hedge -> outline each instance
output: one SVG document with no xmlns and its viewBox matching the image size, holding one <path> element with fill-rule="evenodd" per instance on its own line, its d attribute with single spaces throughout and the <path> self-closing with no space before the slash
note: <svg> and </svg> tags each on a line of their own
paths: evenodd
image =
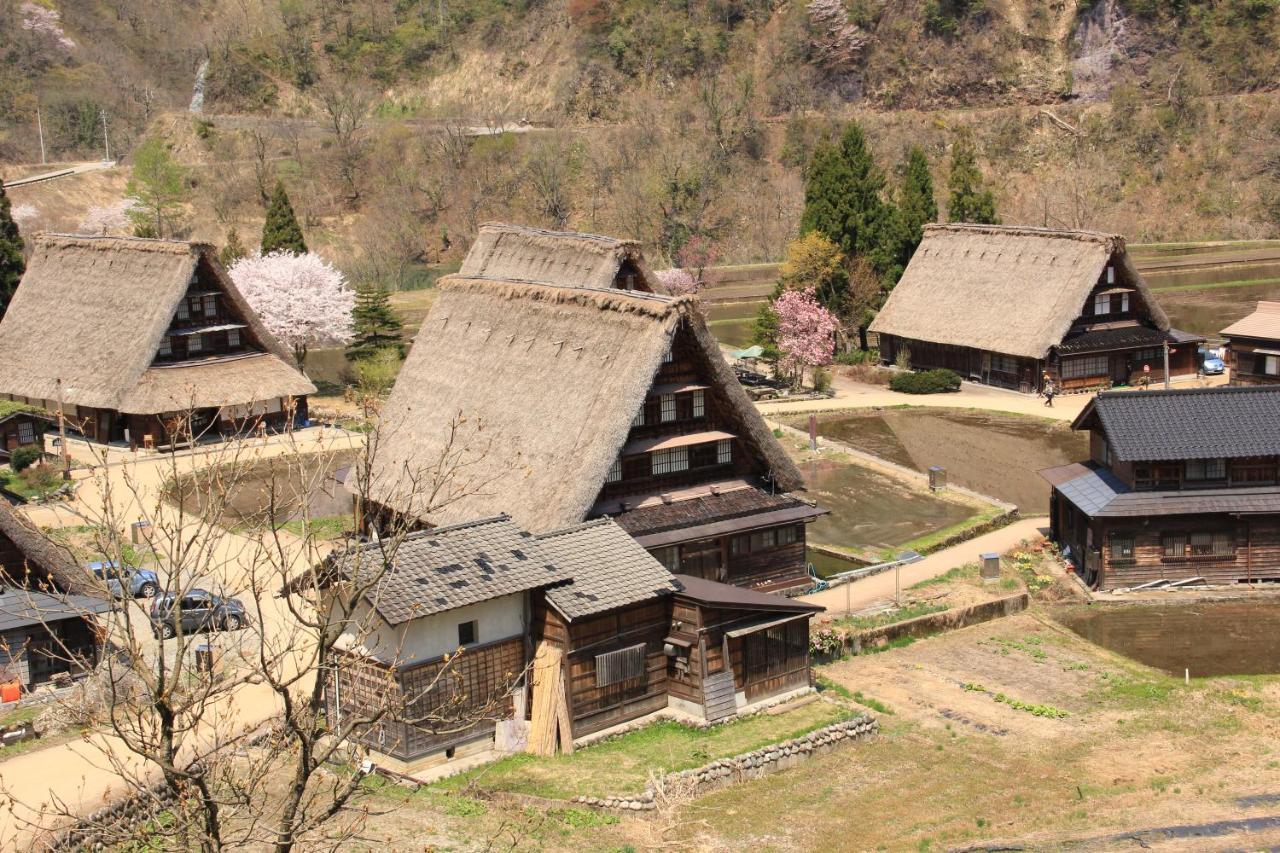
<svg viewBox="0 0 1280 853">
<path fill-rule="evenodd" d="M 26 445 L 17 448 L 12 451 L 10 455 L 10 466 L 16 472 L 20 472 L 29 467 L 40 459 L 42 454 L 41 450 L 36 445 Z"/>
<path fill-rule="evenodd" d="M 961 379 L 960 375 L 948 368 L 899 374 L 890 379 L 890 388 L 894 391 L 910 394 L 927 394 L 960 391 Z"/>
</svg>

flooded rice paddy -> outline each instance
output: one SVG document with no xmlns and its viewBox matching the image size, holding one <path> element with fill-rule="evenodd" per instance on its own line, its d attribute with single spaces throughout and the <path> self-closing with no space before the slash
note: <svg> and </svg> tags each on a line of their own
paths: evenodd
<svg viewBox="0 0 1280 853">
<path fill-rule="evenodd" d="M 1088 436 L 1072 431 L 1066 423 L 984 411 L 914 407 L 910 408 L 852 411 L 818 416 L 819 434 L 920 472 L 936 465 L 946 469 L 948 481 L 1016 505 L 1024 515 L 1047 512 L 1050 488 L 1037 471 L 1088 457 Z"/>
<path fill-rule="evenodd" d="M 268 517 L 277 523 L 308 517 L 312 519 L 348 515 L 352 512 L 352 498 L 335 476 L 353 463 L 354 452 L 333 454 L 313 454 L 301 457 L 278 457 L 249 464 L 242 472 L 232 475 L 211 468 L 183 476 L 176 487 L 170 484 L 165 497 L 173 503 L 181 503 L 185 511 L 197 515 L 222 514 L 223 518 L 214 520 L 236 526 L 264 523 Z M 226 498 L 209 499 L 211 494 L 221 494 L 225 488 Z M 229 486 L 216 485 L 230 482 Z"/>
<path fill-rule="evenodd" d="M 1267 674 L 1280 672 L 1280 609 L 1274 601 L 1239 600 L 1176 604 L 1071 607 L 1055 612 L 1055 618 L 1081 637 L 1104 648 L 1176 676 L 1182 676 L 1187 669 L 1193 677 Z"/>
<path fill-rule="evenodd" d="M 807 535 L 810 542 L 876 552 L 893 549 L 914 538 L 963 522 L 977 512 L 973 506 L 938 498 L 921 489 L 910 489 L 900 480 L 863 465 L 829 458 L 799 463 L 807 486 L 806 496 L 830 512 L 811 524 Z M 836 571 L 850 568 L 835 559 Z"/>
</svg>

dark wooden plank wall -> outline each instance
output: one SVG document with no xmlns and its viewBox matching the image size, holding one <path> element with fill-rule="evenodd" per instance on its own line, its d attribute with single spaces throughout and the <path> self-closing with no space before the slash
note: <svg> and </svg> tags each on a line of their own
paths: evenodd
<svg viewBox="0 0 1280 853">
<path fill-rule="evenodd" d="M 1151 518 L 1145 527 L 1140 520 L 1122 522 L 1101 520 L 1095 522 L 1095 544 L 1102 547 L 1102 575 L 1099 586 L 1107 589 L 1132 586 L 1164 578 L 1172 580 L 1202 577 L 1213 583 L 1233 583 L 1246 580 L 1280 580 L 1280 516 L 1232 517 L 1218 514 L 1186 517 Z M 1165 559 L 1162 539 L 1165 534 L 1224 531 L 1232 533 L 1236 547 L 1234 557 L 1190 557 L 1182 559 Z M 1118 562 L 1111 558 L 1109 543 L 1112 532 L 1124 535 L 1133 535 L 1135 542 L 1133 562 Z"/>
<path fill-rule="evenodd" d="M 1227 360 L 1230 371 L 1230 384 L 1234 386 L 1267 385 L 1280 384 L 1280 376 L 1266 374 L 1262 371 L 1261 356 L 1256 355 L 1256 349 L 1280 350 L 1280 341 L 1232 338 L 1229 342 Z"/>
<path fill-rule="evenodd" d="M 783 589 L 807 583 L 806 540 L 806 525 L 798 525 L 800 531 L 794 543 L 751 554 L 734 556 L 726 548 L 727 572 L 727 582 L 768 591 Z"/>
<path fill-rule="evenodd" d="M 669 636 L 690 642 L 690 647 L 687 662 L 687 667 L 682 670 L 674 661 L 669 661 L 667 687 L 669 694 L 696 704 L 703 703 L 702 680 L 703 658 L 699 644 L 700 611 L 694 604 L 677 598 L 672 604 L 671 623 Z"/>
</svg>

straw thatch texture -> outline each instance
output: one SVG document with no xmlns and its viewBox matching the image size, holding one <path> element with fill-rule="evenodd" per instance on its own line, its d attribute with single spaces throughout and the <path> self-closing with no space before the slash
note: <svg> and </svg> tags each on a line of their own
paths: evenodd
<svg viewBox="0 0 1280 853">
<path fill-rule="evenodd" d="M 197 268 L 215 280 L 229 302 L 248 325 L 248 337 L 273 354 L 290 373 L 289 388 L 311 384 L 286 365 L 290 355 L 275 341 L 213 258 L 211 247 L 203 244 L 134 238 L 39 235 L 27 271 L 0 325 L 0 392 L 37 399 L 57 400 L 59 378 L 64 402 L 119 411 L 147 371 Z M 263 390 L 268 398 L 297 392 L 282 387 Z"/>
<path fill-rule="evenodd" d="M 9 539 L 22 555 L 25 562 L 24 573 L 30 575 L 37 585 L 43 583 L 46 576 L 63 592 L 74 594 L 100 594 L 100 590 L 96 590 L 86 570 L 75 562 L 67 550 L 57 545 L 32 525 L 30 521 L 16 511 L 6 501 L 0 500 L 0 534 Z M 23 577 L 12 577 L 13 582 L 23 582 Z"/>
<path fill-rule="evenodd" d="M 119 406 L 120 411 L 138 414 L 155 414 L 193 409 L 243 405 L 284 396 L 298 397 L 315 393 L 315 386 L 296 370 L 268 352 L 212 359 L 202 363 L 152 367 L 145 371 L 135 387 L 124 397 Z"/>
<path fill-rule="evenodd" d="M 631 293 L 463 278 L 446 278 L 399 377 L 375 439 L 373 467 L 366 494 L 380 504 L 440 526 L 506 512 L 529 531 L 546 532 L 581 522 L 592 506 L 681 322 L 690 322 L 720 385 L 728 374 L 730 387 L 716 389 L 736 411 L 743 443 L 766 460 L 780 488 L 801 488 L 801 477 L 732 376 L 690 299 Z"/>
<path fill-rule="evenodd" d="M 630 261 L 649 290 L 662 294 L 665 290 L 644 264 L 638 242 L 578 232 L 557 232 L 502 223 L 483 224 L 459 271 L 459 276 L 511 281 L 526 281 L 552 283 L 558 286 L 606 289 L 614 287 L 615 278 L 624 263 Z"/>
<path fill-rule="evenodd" d="M 1060 342 L 1082 312 L 1090 293 L 1114 255 L 1120 270 L 1120 279 L 1138 289 L 1159 330 L 1168 330 L 1168 321 L 1128 258 L 1122 237 L 1091 232 L 1014 227 L 951 224 L 926 226 L 923 241 L 869 330 L 880 334 L 1039 359 Z"/>
</svg>

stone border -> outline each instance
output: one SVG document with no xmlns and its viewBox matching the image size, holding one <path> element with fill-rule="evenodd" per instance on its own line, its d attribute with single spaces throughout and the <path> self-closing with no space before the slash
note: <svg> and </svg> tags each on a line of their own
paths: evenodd
<svg viewBox="0 0 1280 853">
<path fill-rule="evenodd" d="M 670 786 L 687 786 L 695 796 L 792 767 L 816 754 L 828 753 L 839 745 L 869 739 L 880 729 L 876 717 L 863 713 L 851 719 L 832 724 L 799 737 L 728 758 L 715 760 L 701 767 L 665 774 L 657 784 L 661 789 Z M 569 802 L 600 809 L 638 812 L 655 810 L 657 791 L 652 783 L 637 795 L 603 797 L 579 796 L 572 798 Z"/>
</svg>

